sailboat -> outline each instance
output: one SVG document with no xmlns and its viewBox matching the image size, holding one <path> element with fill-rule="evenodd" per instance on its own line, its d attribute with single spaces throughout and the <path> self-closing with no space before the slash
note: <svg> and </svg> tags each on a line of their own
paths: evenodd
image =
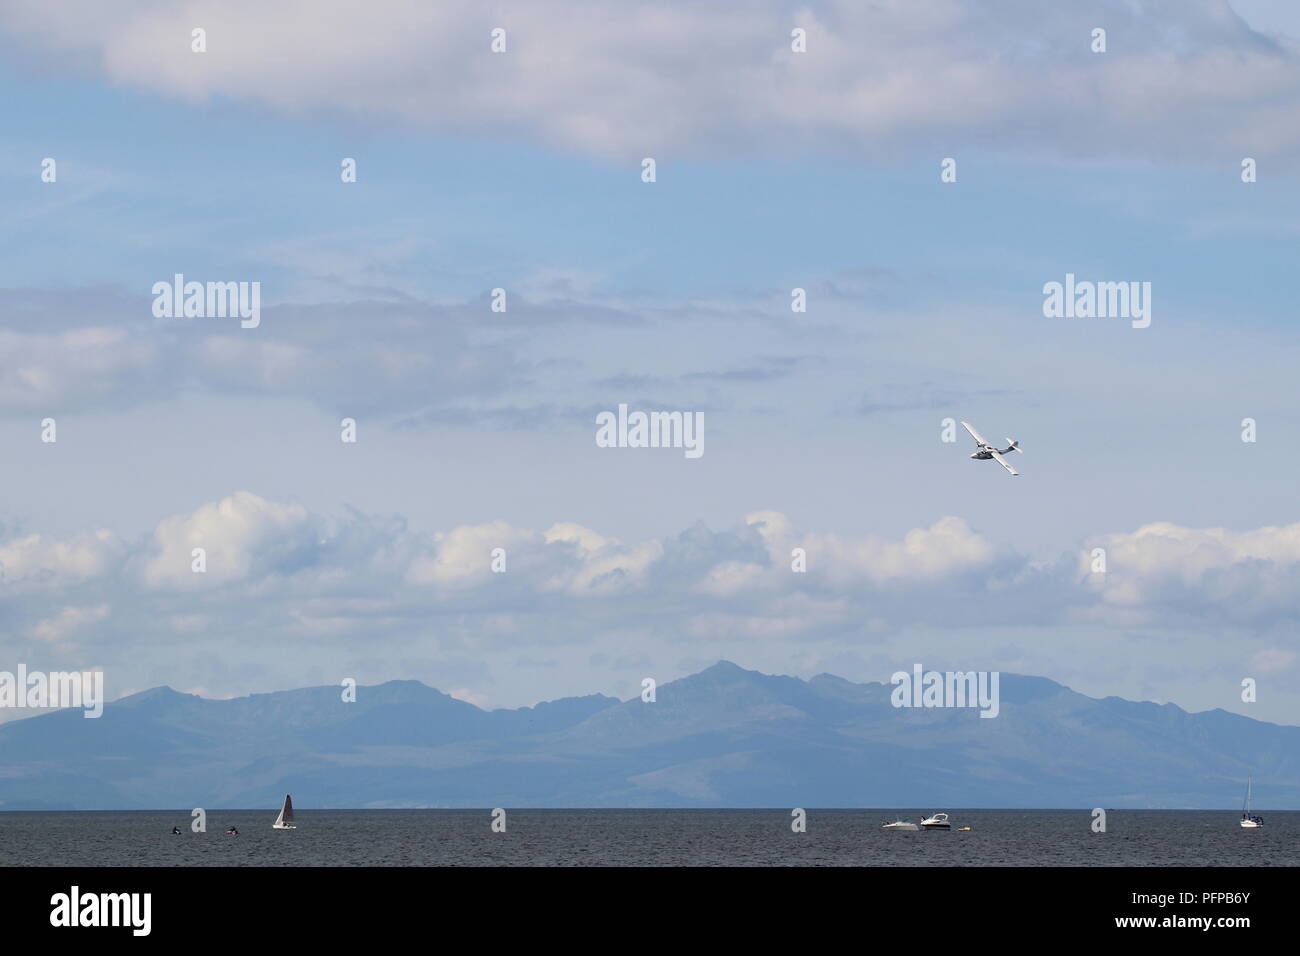
<svg viewBox="0 0 1300 956">
<path fill-rule="evenodd" d="M 283 806 L 273 826 L 274 829 L 297 829 L 293 822 L 294 817 L 293 808 L 290 795 L 286 794 Z"/>
<path fill-rule="evenodd" d="M 1251 803 L 1253 779 L 1248 777 L 1248 787 L 1243 810 L 1240 826 L 1244 828 L 1257 828 L 1262 827 L 1264 822 L 1261 816 L 1254 815 L 1251 811 Z"/>
</svg>

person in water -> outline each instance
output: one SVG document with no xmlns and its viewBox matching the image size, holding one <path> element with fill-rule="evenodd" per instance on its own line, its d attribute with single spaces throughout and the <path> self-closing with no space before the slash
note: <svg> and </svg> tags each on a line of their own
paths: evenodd
<svg viewBox="0 0 1300 956">
<path fill-rule="evenodd" d="M 178 827 L 174 826 L 172 830 L 172 834 L 175 835 L 180 835 L 181 833 L 180 829 Z"/>
</svg>

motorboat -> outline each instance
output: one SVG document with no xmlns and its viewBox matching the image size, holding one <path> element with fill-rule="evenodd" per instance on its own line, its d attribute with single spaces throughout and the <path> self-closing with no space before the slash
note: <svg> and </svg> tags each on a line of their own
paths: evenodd
<svg viewBox="0 0 1300 956">
<path fill-rule="evenodd" d="M 922 820 L 920 826 L 925 829 L 940 829 L 944 830 L 951 829 L 951 825 L 947 813 L 939 812 L 928 818 Z"/>
<path fill-rule="evenodd" d="M 883 825 L 881 829 L 908 831 L 915 831 L 919 830 L 918 824 L 907 821 L 899 820 L 891 823 Z"/>
</svg>

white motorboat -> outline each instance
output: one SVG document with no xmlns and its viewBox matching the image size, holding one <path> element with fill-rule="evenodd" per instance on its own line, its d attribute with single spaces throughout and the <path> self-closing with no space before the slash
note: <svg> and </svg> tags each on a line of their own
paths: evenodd
<svg viewBox="0 0 1300 956">
<path fill-rule="evenodd" d="M 891 823 L 883 825 L 881 829 L 908 831 L 915 831 L 919 830 L 918 824 L 907 821 L 899 820 Z"/>
<path fill-rule="evenodd" d="M 294 816 L 292 804 L 290 795 L 286 795 L 283 806 L 273 826 L 274 829 L 297 829 L 293 822 Z"/>
<path fill-rule="evenodd" d="M 1239 825 L 1243 828 L 1258 828 L 1263 826 L 1264 822 L 1261 817 L 1252 813 L 1251 802 L 1252 804 L 1252 791 L 1253 779 L 1248 777 L 1248 787 L 1241 820 Z"/>
<path fill-rule="evenodd" d="M 940 812 L 935 814 L 928 818 L 922 820 L 920 826 L 925 829 L 951 829 L 951 825 L 947 813 Z"/>
</svg>

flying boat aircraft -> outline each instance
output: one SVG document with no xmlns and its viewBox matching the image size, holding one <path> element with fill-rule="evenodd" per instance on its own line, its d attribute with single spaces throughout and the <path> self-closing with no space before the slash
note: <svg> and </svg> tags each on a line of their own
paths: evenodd
<svg viewBox="0 0 1300 956">
<path fill-rule="evenodd" d="M 979 450 L 968 457 L 979 460 L 995 459 L 1013 476 L 1019 476 L 1019 474 L 1002 456 L 1014 450 L 1019 453 L 1023 453 L 1019 446 L 1018 441 L 1008 438 L 1008 446 L 1002 449 L 998 449 L 990 443 L 970 424 L 964 421 L 960 422 L 978 444 Z"/>
</svg>

